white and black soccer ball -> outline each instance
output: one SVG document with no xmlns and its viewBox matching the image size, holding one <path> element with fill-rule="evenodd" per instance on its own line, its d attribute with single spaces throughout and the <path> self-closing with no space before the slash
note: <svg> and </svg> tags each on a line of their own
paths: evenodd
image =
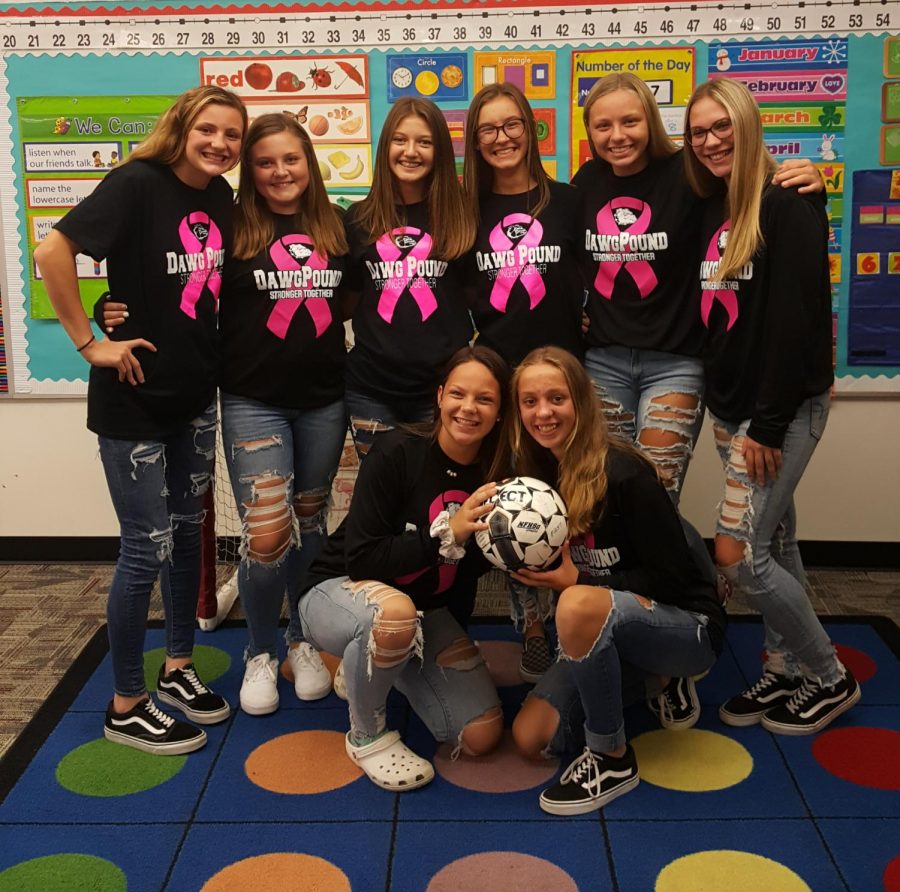
<svg viewBox="0 0 900 892">
<path fill-rule="evenodd" d="M 556 559 L 568 537 L 567 509 L 561 497 L 549 484 L 532 477 L 517 477 L 498 485 L 497 495 L 490 500 L 496 505 L 483 519 L 490 527 L 475 534 L 476 541 L 488 560 L 499 569 L 513 571 L 523 568 L 535 570 L 545 569 Z"/>
</svg>

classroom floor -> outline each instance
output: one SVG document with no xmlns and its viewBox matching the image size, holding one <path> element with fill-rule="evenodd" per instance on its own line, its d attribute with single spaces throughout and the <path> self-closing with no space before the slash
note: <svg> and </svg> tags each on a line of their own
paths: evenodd
<svg viewBox="0 0 900 892">
<path fill-rule="evenodd" d="M 113 572 L 112 564 L 82 563 L 9 564 L 0 564 L 0 700 L 0 757 L 10 746 L 105 619 L 106 596 Z M 860 614 L 887 616 L 900 626 L 900 571 L 809 569 L 810 596 L 817 614 L 838 616 Z M 475 616 L 500 616 L 506 613 L 506 593 L 501 574 L 492 574 L 482 582 Z M 151 603 L 150 619 L 162 619 L 161 603 L 157 592 Z M 737 597 L 728 606 L 733 615 L 750 612 Z M 241 617 L 238 604 L 229 616 Z"/>
</svg>

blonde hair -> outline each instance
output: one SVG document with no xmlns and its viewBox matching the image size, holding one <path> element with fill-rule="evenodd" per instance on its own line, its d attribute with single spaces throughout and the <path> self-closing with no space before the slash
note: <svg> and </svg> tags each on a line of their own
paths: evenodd
<svg viewBox="0 0 900 892">
<path fill-rule="evenodd" d="M 733 124 L 733 165 L 726 185 L 702 164 L 686 136 L 684 157 L 687 180 L 697 194 L 706 197 L 722 190 L 725 185 L 728 217 L 731 221 L 726 249 L 720 260 L 716 278 L 721 281 L 734 276 L 748 263 L 764 244 L 760 224 L 760 211 L 764 190 L 777 166 L 765 145 L 759 108 L 751 92 L 742 83 L 724 78 L 718 78 L 699 85 L 693 92 L 686 110 L 686 135 L 690 128 L 691 111 L 697 101 L 708 98 L 720 104 Z"/>
<path fill-rule="evenodd" d="M 397 203 L 397 187 L 390 169 L 388 154 L 394 133 L 405 118 L 413 116 L 423 119 L 431 133 L 434 149 L 434 164 L 426 189 L 429 224 L 433 230 L 434 255 L 445 260 L 456 259 L 466 253 L 474 243 L 475 227 L 473 219 L 466 214 L 455 166 L 454 153 L 446 121 L 434 102 L 416 97 L 403 97 L 394 104 L 384 122 L 377 146 L 371 191 L 354 208 L 355 220 L 373 243 L 381 235 L 406 224 L 405 211 Z"/>
<path fill-rule="evenodd" d="M 548 346 L 532 350 L 514 371 L 511 383 L 511 405 L 504 427 L 505 435 L 490 473 L 491 479 L 500 479 L 511 472 L 540 477 L 545 452 L 524 429 L 518 407 L 518 388 L 523 373 L 526 369 L 539 365 L 549 365 L 561 373 L 571 396 L 575 412 L 575 424 L 564 445 L 556 484 L 567 506 L 570 535 L 578 535 L 588 531 L 607 490 L 606 464 L 610 443 L 604 419 L 598 407 L 592 382 L 578 360 L 569 352 L 557 347 Z"/>
<path fill-rule="evenodd" d="M 130 152 L 124 163 L 136 160 L 152 161 L 170 166 L 175 165 L 183 156 L 188 135 L 194 122 L 207 106 L 216 104 L 232 108 L 240 114 L 242 122 L 242 135 L 246 132 L 248 120 L 245 106 L 236 94 L 216 86 L 201 86 L 184 91 L 159 118 L 148 136 Z"/>
<path fill-rule="evenodd" d="M 529 178 L 537 184 L 537 202 L 526 212 L 534 219 L 549 205 L 551 178 L 542 165 L 538 144 L 536 123 L 533 111 L 526 97 L 518 87 L 508 82 L 487 85 L 476 93 L 469 107 L 465 128 L 465 139 L 463 185 L 467 213 L 477 226 L 480 222 L 480 201 L 483 195 L 491 191 L 494 173 L 479 151 L 477 139 L 478 120 L 482 109 L 487 103 L 503 96 L 515 103 L 525 124 L 526 144 L 525 162 Z"/>
<path fill-rule="evenodd" d="M 243 260 L 254 257 L 266 248 L 275 239 L 275 222 L 273 213 L 255 187 L 253 173 L 253 148 L 262 140 L 270 136 L 285 132 L 299 140 L 308 167 L 308 183 L 301 197 L 299 209 L 295 217 L 296 227 L 309 235 L 316 250 L 326 255 L 337 256 L 347 253 L 348 248 L 342 220 L 337 210 L 331 203 L 327 194 L 310 137 L 293 116 L 285 113 L 269 113 L 255 119 L 249 129 L 242 147 L 238 195 L 235 211 L 233 257 Z"/>
<path fill-rule="evenodd" d="M 658 105 L 650 89 L 642 79 L 631 73 L 616 73 L 604 76 L 592 86 L 585 99 L 583 109 L 583 120 L 593 158 L 598 161 L 602 160 L 595 149 L 590 126 L 590 110 L 597 100 L 612 93 L 620 91 L 630 92 L 636 95 L 643 109 L 648 129 L 648 143 L 646 151 L 648 157 L 654 161 L 671 156 L 679 149 L 667 134 Z"/>
</svg>

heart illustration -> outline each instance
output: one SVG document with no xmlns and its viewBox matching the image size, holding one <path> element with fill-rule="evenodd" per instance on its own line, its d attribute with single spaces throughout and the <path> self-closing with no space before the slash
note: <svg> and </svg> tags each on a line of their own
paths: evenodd
<svg viewBox="0 0 900 892">
<path fill-rule="evenodd" d="M 822 87 L 828 92 L 834 94 L 839 92 L 843 87 L 845 82 L 843 76 L 837 75 L 830 75 L 822 78 Z"/>
</svg>

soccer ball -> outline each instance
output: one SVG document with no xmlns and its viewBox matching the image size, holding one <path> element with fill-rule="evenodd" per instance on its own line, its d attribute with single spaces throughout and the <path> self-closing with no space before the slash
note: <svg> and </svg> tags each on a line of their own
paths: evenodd
<svg viewBox="0 0 900 892">
<path fill-rule="evenodd" d="M 497 495 L 490 500 L 496 505 L 483 519 L 489 525 L 489 529 L 476 532 L 475 538 L 487 559 L 498 568 L 509 571 L 521 569 L 543 570 L 557 558 L 568 536 L 567 511 L 562 498 L 549 484 L 531 477 L 517 477 L 499 485 Z"/>
</svg>

